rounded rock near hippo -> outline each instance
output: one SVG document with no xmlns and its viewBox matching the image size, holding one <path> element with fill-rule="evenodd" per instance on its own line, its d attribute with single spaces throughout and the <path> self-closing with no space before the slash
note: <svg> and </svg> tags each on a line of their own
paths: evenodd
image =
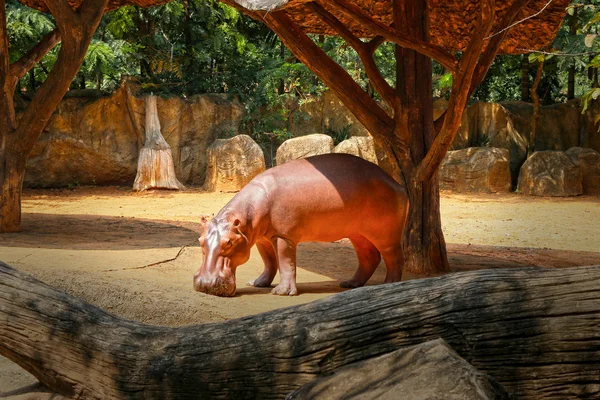
<svg viewBox="0 0 600 400">
<path fill-rule="evenodd" d="M 400 281 L 404 259 L 401 243 L 409 206 L 406 190 L 378 166 L 355 156 L 344 154 L 327 154 L 293 161 L 270 169 L 258 175 L 224 206 L 222 210 L 210 221 L 204 220 L 204 230 L 199 240 L 203 254 L 203 263 L 194 276 L 194 288 L 198 291 L 220 296 L 233 296 L 236 290 L 235 275 L 236 268 L 248 260 L 252 246 L 256 245 L 265 265 L 263 273 L 248 284 L 258 287 L 269 287 L 279 270 L 280 282 L 271 292 L 277 295 L 297 295 L 296 276 L 296 250 L 299 243 L 308 241 L 329 242 L 348 237 L 357 252 L 359 265 L 352 279 L 340 283 L 342 287 L 352 288 L 363 286 L 372 275 L 383 257 L 387 268 L 385 283 Z"/>
</svg>

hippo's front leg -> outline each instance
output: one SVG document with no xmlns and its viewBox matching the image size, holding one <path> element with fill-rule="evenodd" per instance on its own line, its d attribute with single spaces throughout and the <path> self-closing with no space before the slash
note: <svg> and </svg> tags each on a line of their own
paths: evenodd
<svg viewBox="0 0 600 400">
<path fill-rule="evenodd" d="M 273 289 L 271 293 L 277 295 L 286 295 L 293 296 L 298 294 L 296 283 L 296 244 L 288 239 L 277 237 L 274 240 L 275 249 L 277 253 L 280 276 L 280 283 Z"/>
<path fill-rule="evenodd" d="M 256 246 L 264 263 L 264 271 L 260 276 L 253 280 L 248 282 L 248 286 L 263 287 L 269 287 L 271 284 L 277 272 L 278 267 L 277 264 L 277 255 L 275 251 L 274 244 L 268 239 L 263 237 L 256 241 Z"/>
</svg>

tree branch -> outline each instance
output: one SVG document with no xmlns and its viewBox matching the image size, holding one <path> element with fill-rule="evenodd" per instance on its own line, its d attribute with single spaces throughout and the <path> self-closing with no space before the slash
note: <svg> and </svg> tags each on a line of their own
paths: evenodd
<svg viewBox="0 0 600 400">
<path fill-rule="evenodd" d="M 416 51 L 437 61 L 444 66 L 451 72 L 456 72 L 458 65 L 456 58 L 442 47 L 426 42 L 409 37 L 401 33 L 396 29 L 375 20 L 369 16 L 358 6 L 346 0 L 333 0 L 329 3 L 324 0 L 317 0 L 321 5 L 326 6 L 328 5 L 335 8 L 341 12 L 354 19 L 376 35 L 379 35 L 390 41 L 395 43 L 402 47 Z"/>
<path fill-rule="evenodd" d="M 96 19 L 83 23 L 79 14 L 74 11 L 66 0 L 45 0 L 54 17 L 63 42 L 57 60 L 45 81 L 35 94 L 32 100 L 22 115 L 16 135 L 15 151 L 28 155 L 58 104 L 68 89 L 72 80 L 76 75 L 88 48 L 90 42 L 109 0 L 86 0 L 81 7 L 88 10 L 89 15 L 94 15 Z"/>
<path fill-rule="evenodd" d="M 60 33 L 58 29 L 55 29 L 42 38 L 38 44 L 31 49 L 17 61 L 13 62 L 10 67 L 11 71 L 11 78 L 13 81 L 13 87 L 15 87 L 17 82 L 32 68 L 55 46 L 60 42 L 61 38 Z"/>
<path fill-rule="evenodd" d="M 331 89 L 366 128 L 374 135 L 388 139 L 393 131 L 394 122 L 386 113 L 350 76 L 343 68 L 336 63 L 299 28 L 284 11 L 274 11 L 269 13 L 259 14 L 267 26 L 274 31 L 293 54 L 308 67 Z"/>
<path fill-rule="evenodd" d="M 84 0 L 83 4 L 80 7 L 77 11 L 80 16 L 82 23 L 90 23 L 98 19 L 101 19 L 106 9 L 106 3 L 102 0 Z M 99 4 L 105 4 L 103 8 L 98 7 Z"/>
<path fill-rule="evenodd" d="M 283 399 L 293 390 L 323 375 L 329 375 L 346 365 L 437 338 L 443 338 L 459 354 L 483 372 L 493 376 L 518 398 L 552 399 L 579 398 L 597 399 L 600 393 L 600 357 L 598 319 L 600 315 L 600 267 L 494 269 L 455 273 L 436 278 L 410 280 L 393 284 L 370 286 L 337 294 L 318 301 L 228 321 L 176 328 L 152 326 L 123 319 L 49 286 L 0 262 L 0 353 L 30 372 L 46 386 L 59 394 L 78 399 L 223 399 Z"/>
<path fill-rule="evenodd" d="M 458 73 L 453 74 L 452 90 L 447 111 L 440 131 L 426 155 L 419 165 L 417 172 L 416 179 L 422 182 L 431 178 L 436 172 L 451 144 L 462 120 L 462 115 L 469 97 L 473 76 L 487 36 L 493 25 L 495 0 L 484 0 L 481 4 L 478 28 L 474 32 L 472 37 L 460 61 Z"/>
<path fill-rule="evenodd" d="M 382 45 L 386 40 L 383 36 L 380 35 L 375 37 L 368 42 L 367 41 L 367 46 L 372 55 L 373 54 L 374 54 L 378 47 Z M 391 26 L 394 27 L 393 23 Z"/>
<path fill-rule="evenodd" d="M 64 41 L 69 41 L 78 37 L 75 27 L 81 25 L 80 17 L 77 12 L 75 12 L 67 0 L 45 0 L 45 3 L 56 22 L 57 27 L 59 30 Z M 92 2 L 96 0 L 84 0 L 84 2 Z M 69 34 L 75 34 L 75 37 L 71 38 Z"/>
<path fill-rule="evenodd" d="M 479 61 L 475 71 L 470 94 L 472 94 L 477 87 L 484 79 L 500 48 L 500 46 L 510 31 L 510 29 L 507 29 L 513 22 L 522 9 L 529 4 L 532 0 L 517 0 L 508 8 L 499 25 L 500 31 L 492 36 L 483 53 Z"/>
<path fill-rule="evenodd" d="M 13 101 L 14 87 L 10 78 L 10 62 L 8 46 L 9 41 L 6 24 L 6 8 L 4 0 L 0 0 L 0 89 L 2 92 L 0 96 L 0 149 L 4 149 L 4 135 L 15 128 L 16 122 Z"/>
<path fill-rule="evenodd" d="M 307 6 L 324 22 L 337 32 L 339 36 L 343 38 L 356 52 L 361 60 L 364 66 L 366 74 L 375 89 L 392 109 L 397 99 L 395 91 L 387 82 L 381 73 L 375 62 L 373 55 L 367 43 L 363 42 L 358 38 L 338 19 L 319 4 L 315 2 L 310 2 Z"/>
</svg>

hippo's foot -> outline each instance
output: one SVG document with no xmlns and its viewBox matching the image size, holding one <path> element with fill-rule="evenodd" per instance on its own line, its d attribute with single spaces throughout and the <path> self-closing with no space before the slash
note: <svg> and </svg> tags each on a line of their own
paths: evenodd
<svg viewBox="0 0 600 400">
<path fill-rule="evenodd" d="M 281 283 L 272 289 L 271 293 L 275 295 L 284 296 L 288 295 L 289 296 L 296 296 L 298 293 L 297 288 L 295 283 Z"/>
<path fill-rule="evenodd" d="M 402 275 L 401 271 L 395 271 L 392 273 L 390 273 L 389 270 L 384 281 L 384 284 L 399 282 L 402 280 Z"/>
<path fill-rule="evenodd" d="M 259 287 L 269 287 L 271 284 L 273 279 L 267 276 L 268 277 L 266 277 L 262 275 L 255 279 L 248 282 L 248 286 Z"/>
<path fill-rule="evenodd" d="M 351 279 L 350 280 L 346 280 L 341 282 L 340 285 L 341 288 L 348 288 L 353 289 L 351 288 L 356 288 L 364 286 L 364 283 L 357 280 Z"/>
</svg>

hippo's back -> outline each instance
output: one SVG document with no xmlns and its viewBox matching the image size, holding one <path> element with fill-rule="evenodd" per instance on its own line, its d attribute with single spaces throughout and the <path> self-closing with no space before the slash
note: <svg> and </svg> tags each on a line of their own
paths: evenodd
<svg viewBox="0 0 600 400">
<path fill-rule="evenodd" d="M 304 240 L 326 241 L 347 237 L 356 230 L 366 229 L 397 220 L 401 215 L 405 215 L 408 204 L 405 189 L 377 165 L 355 156 L 346 154 L 327 154 L 292 161 L 268 170 L 252 180 L 265 188 L 267 194 L 271 218 L 278 231 L 290 231 L 300 229 L 304 232 L 308 232 L 315 237 L 307 237 L 302 233 L 298 235 Z"/>
</svg>

